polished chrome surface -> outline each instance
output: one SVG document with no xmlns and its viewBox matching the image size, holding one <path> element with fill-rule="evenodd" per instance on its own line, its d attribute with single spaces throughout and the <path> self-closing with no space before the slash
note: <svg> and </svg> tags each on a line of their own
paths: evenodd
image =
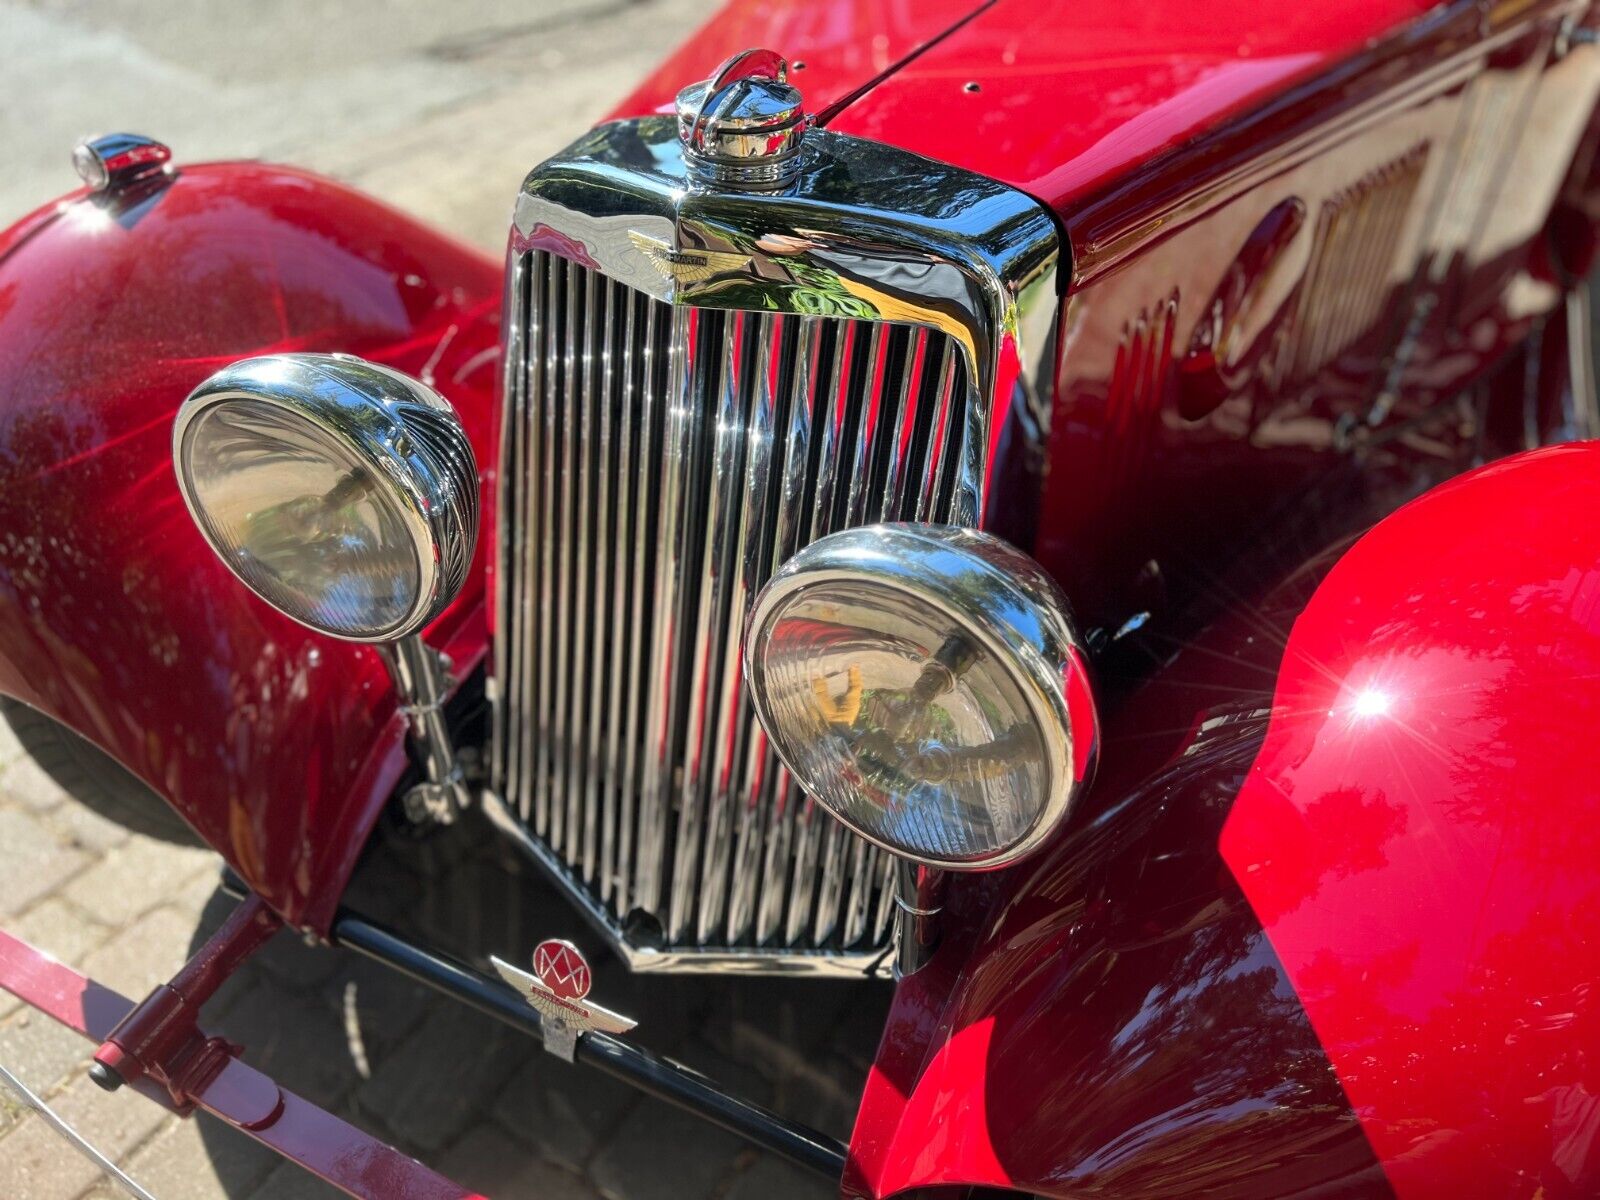
<svg viewBox="0 0 1600 1200">
<path fill-rule="evenodd" d="M 700 183 L 754 190 L 773 190 L 792 184 L 800 169 L 800 149 L 807 122 L 800 92 L 788 82 L 788 63 L 774 51 L 755 49 L 730 56 L 709 78 L 680 90 L 676 103 L 684 159 L 691 176 Z"/>
<path fill-rule="evenodd" d="M 165 144 L 142 135 L 115 132 L 82 142 L 73 149 L 72 159 L 75 170 L 85 185 L 95 192 L 112 192 L 121 190 L 137 182 L 166 174 L 170 171 L 171 151 Z"/>
<path fill-rule="evenodd" d="M 408 733 L 415 757 L 422 767 L 423 779 L 404 794 L 402 804 L 406 817 L 415 824 L 452 824 L 470 799 L 462 767 L 455 754 L 453 741 L 443 712 L 450 685 L 448 658 L 414 634 L 392 643 L 380 644 L 379 650 L 402 702 L 401 709 L 408 721 Z"/>
<path fill-rule="evenodd" d="M 394 370 L 345 355 L 283 354 L 241 360 L 212 375 L 185 400 L 174 423 L 173 453 L 181 490 L 195 522 L 221 559 L 249 587 L 293 619 L 347 640 L 375 642 L 401 639 L 429 623 L 460 591 L 472 558 L 479 521 L 478 473 L 470 444 L 450 404 L 427 386 Z M 314 579 L 326 588 L 380 587 L 351 568 L 346 543 L 329 524 L 335 515 L 364 504 L 381 514 L 364 522 L 396 576 L 373 619 L 332 624 L 327 614 L 304 607 Z M 234 498 L 243 516 L 233 526 L 220 521 L 201 494 L 201 469 L 211 474 L 219 495 L 231 484 L 216 452 L 196 457 L 196 437 L 209 421 L 231 422 L 240 428 L 223 430 L 239 480 L 254 472 L 253 490 Z M 282 564 L 282 571 L 255 576 L 265 564 Z"/>
<path fill-rule="evenodd" d="M 1387 281 L 1426 163 L 1429 147 L 1423 143 L 1324 201 L 1314 230 L 1302 293 L 1306 298 L 1286 354 L 1286 370 L 1296 378 L 1308 378 L 1337 357 L 1377 323 L 1388 295 Z"/>
<path fill-rule="evenodd" d="M 535 948 L 532 974 L 492 955 L 491 962 L 504 981 L 541 1015 L 540 1030 L 546 1050 L 569 1062 L 575 1062 L 578 1039 L 589 1032 L 617 1035 L 631 1031 L 638 1022 L 586 1000 L 592 984 L 592 970 L 577 945 L 563 939 L 547 939 Z"/>
<path fill-rule="evenodd" d="M 930 867 L 977 871 L 1013 864 L 1037 849 L 1057 827 L 1092 776 L 1099 738 L 1085 655 L 1064 596 L 1038 564 L 996 537 L 977 530 L 925 524 L 884 524 L 846 529 L 815 541 L 786 562 L 754 601 L 745 642 L 745 673 L 756 714 L 776 753 L 816 801 L 865 840 Z"/>
<path fill-rule="evenodd" d="M 493 788 L 525 833 L 522 847 L 570 889 L 636 968 L 859 972 L 884 959 L 894 902 L 888 857 L 845 833 L 794 786 L 755 724 L 737 664 L 744 614 L 755 592 L 798 547 L 837 528 L 890 518 L 976 523 L 982 508 L 991 420 L 1040 390 L 1032 372 L 1055 304 L 1056 238 L 1051 220 L 1033 201 L 995 183 L 891 149 L 817 131 L 806 136 L 804 172 L 783 195 L 694 188 L 672 118 L 604 125 L 528 177 L 512 238 L 507 399 L 501 445 Z"/>
<path fill-rule="evenodd" d="M 1569 386 L 1563 392 L 1559 427 L 1543 441 L 1575 441 L 1600 437 L 1600 391 L 1596 385 L 1591 287 L 1588 280 L 1581 280 L 1572 285 L 1566 293 L 1563 314 L 1566 324 L 1568 356 Z"/>
<path fill-rule="evenodd" d="M 896 861 L 896 909 L 894 974 L 897 979 L 915 974 L 930 962 L 939 945 L 947 872 L 902 858 Z"/>
</svg>

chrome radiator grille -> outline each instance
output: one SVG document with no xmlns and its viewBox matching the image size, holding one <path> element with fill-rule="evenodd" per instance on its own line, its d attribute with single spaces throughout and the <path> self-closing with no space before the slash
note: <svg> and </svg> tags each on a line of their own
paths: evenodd
<svg viewBox="0 0 1600 1200">
<path fill-rule="evenodd" d="M 799 792 L 768 747 L 745 696 L 738 662 L 743 618 L 756 589 L 801 545 L 833 529 L 880 520 L 974 521 L 963 480 L 982 448 L 970 446 L 975 391 L 956 341 L 935 329 L 876 321 L 671 305 L 552 252 L 534 249 L 515 260 L 506 415 L 499 467 L 495 784 L 537 840 L 542 855 L 621 941 L 692 955 L 725 950 L 800 957 L 873 950 L 887 942 L 892 906 L 887 857 L 847 833 Z"/>
</svg>

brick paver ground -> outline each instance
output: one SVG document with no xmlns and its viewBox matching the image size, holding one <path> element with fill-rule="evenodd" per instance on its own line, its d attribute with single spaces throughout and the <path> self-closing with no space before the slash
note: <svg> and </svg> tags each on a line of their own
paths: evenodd
<svg viewBox="0 0 1600 1200">
<path fill-rule="evenodd" d="M 699 0 L 549 0 L 542 2 L 367 0 L 325 8 L 244 0 L 219 6 L 162 2 L 129 10 L 108 0 L 86 0 L 66 8 L 31 0 L 0 0 L 0 39 L 8 65 L 0 84 L 0 136 L 9 156 L 0 190 L 0 225 L 74 185 L 67 152 L 82 133 L 124 127 L 166 138 L 181 160 L 235 154 L 303 163 L 347 179 L 498 254 L 515 188 L 528 167 L 584 129 L 706 14 Z M 831 1189 L 719 1132 L 585 1069 L 569 1067 L 491 1023 L 369 963 L 280 935 L 206 1009 L 206 1026 L 246 1045 L 246 1058 L 296 1090 L 492 1197 L 716 1197 L 757 1200 L 828 1196 Z M 130 835 L 69 800 L 0 734 L 0 923 L 122 992 L 139 997 L 172 972 L 227 911 L 214 855 Z M 815 1125 L 844 1134 L 886 1000 L 881 987 L 631 978 L 600 965 L 595 995 L 640 1019 L 639 1040 Z M 0 993 L 0 1059 L 162 1200 L 296 1200 L 334 1192 L 208 1118 L 177 1120 L 137 1096 L 102 1094 L 85 1079 L 89 1046 Z M 546 934 L 579 932 L 571 908 L 526 875 L 502 875 L 482 838 L 387 848 L 363 875 L 364 903 L 441 944 L 475 943 L 503 950 Z M 0 1200 L 101 1200 L 121 1193 L 0 1090 Z M 492 909 L 514 927 L 495 927 L 480 909 L 455 910 L 450 897 L 471 880 L 504 892 Z"/>
<path fill-rule="evenodd" d="M 245 1057 L 285 1085 L 491 1197 L 757 1197 L 768 1200 L 832 1195 L 829 1186 L 748 1148 L 739 1140 L 588 1069 L 565 1065 L 512 1031 L 367 961 L 280 934 L 205 1009 L 205 1027 L 246 1045 Z M 139 996 L 174 970 L 235 903 L 219 890 L 216 856 L 125 833 L 81 808 L 38 771 L 0 725 L 0 826 L 25 853 L 29 872 L 46 886 L 9 886 L 0 905 L 3 925 L 127 995 Z M 596 995 L 640 1019 L 640 1042 L 695 1066 L 743 1095 L 845 1136 L 888 995 L 882 985 L 628 977 L 615 963 L 596 962 Z M 86 1080 L 89 1045 L 0 992 L 0 1060 L 161 1200 L 293 1200 L 337 1194 L 207 1116 L 182 1120 L 133 1095 L 102 1093 Z M 476 957 L 481 946 L 512 947 L 549 932 L 585 939 L 569 906 L 470 824 L 424 843 L 384 834 L 351 894 L 352 902 L 417 937 Z M 0 1091 L 0 1198 L 70 1200 L 119 1194 L 42 1123 Z"/>
</svg>

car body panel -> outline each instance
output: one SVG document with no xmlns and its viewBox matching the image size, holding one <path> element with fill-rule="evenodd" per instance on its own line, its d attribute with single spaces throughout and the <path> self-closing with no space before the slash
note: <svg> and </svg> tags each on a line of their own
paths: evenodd
<svg viewBox="0 0 1600 1200">
<path fill-rule="evenodd" d="M 1559 45 L 1572 5 L 1361 0 L 1357 5 L 1108 8 L 1067 3 L 733 3 L 618 106 L 617 116 L 657 111 L 734 49 L 767 42 L 796 59 L 811 108 L 842 105 L 829 125 L 997 176 L 1048 203 L 1071 243 L 1073 270 L 1057 327 L 1054 390 L 1000 396 L 986 524 L 1032 550 L 1102 635 L 1143 627 L 1142 686 L 1110 684 L 1103 776 L 1058 843 L 1022 868 L 953 885 L 945 944 L 928 970 L 901 983 L 857 1126 L 846 1190 L 866 1197 L 940 1183 L 1015 1186 L 1059 1196 L 1357 1194 L 1460 1192 L 1480 1170 L 1539 1173 L 1530 1148 L 1587 1103 L 1574 979 L 1594 974 L 1569 913 L 1592 903 L 1564 817 L 1585 804 L 1582 723 L 1592 728 L 1593 627 L 1572 615 L 1593 596 L 1570 511 L 1593 512 L 1594 450 L 1517 460 L 1408 508 L 1341 559 L 1344 540 L 1429 484 L 1506 448 L 1485 435 L 1490 400 L 1466 402 L 1556 311 L 1561 281 L 1534 253 L 1572 163 L 1592 161 L 1600 47 Z M 291 923 L 324 932 L 356 856 L 405 767 L 402 722 L 374 653 L 310 634 L 239 588 L 187 519 L 168 461 L 171 416 L 192 386 L 231 359 L 276 350 L 351 351 L 431 381 L 461 412 L 492 495 L 500 266 L 330 182 L 275 167 L 195 166 L 122 206 L 77 194 L 0 234 L 0 687 L 86 734 L 150 783 Z M 1347 654 L 1350 672 L 1405 631 L 1436 641 L 1439 678 L 1529 706 L 1497 730 L 1473 716 L 1430 730 L 1433 761 L 1355 746 L 1333 721 L 1333 682 L 1293 656 Z M 1342 307 L 1310 308 L 1328 231 L 1376 194 L 1397 218 L 1368 244 Z M 1440 591 L 1482 568 L 1496 581 L 1495 605 L 1529 604 L 1561 654 L 1484 636 Z M 1232 580 L 1270 516 L 1298 506 L 1342 532 L 1297 543 L 1255 591 Z M 487 537 L 465 594 L 429 632 L 463 674 L 483 655 Z M 1451 811 L 1438 780 L 1478 756 L 1499 808 Z M 1521 537 L 1554 469 L 1575 501 L 1539 536 Z M 1379 847 L 1323 834 L 1324 813 L 1342 811 Z M 1378 927 L 1395 907 L 1425 902 L 1426 927 Z M 1549 910 L 1496 905 L 1511 875 Z M 1361 779 L 1384 777 L 1393 812 L 1354 796 Z M 1471 1067 L 1492 1052 L 1515 1066 L 1490 1087 Z M 1306 341 L 1341 322 L 1346 334 L 1326 356 Z M 1461 987 L 1482 991 L 1487 1010 L 1444 1003 Z M 1413 602 L 1402 575 L 1438 563 Z M 1437 836 L 1391 852 L 1400 825 Z M 1525 396 L 1512 387 L 1493 402 L 1515 417 Z M 1383 595 L 1394 627 L 1365 627 Z"/>
<path fill-rule="evenodd" d="M 290 923 L 321 928 L 330 916 L 372 822 L 405 768 L 404 729 L 375 651 L 324 638 L 283 617 L 242 588 L 207 547 L 184 507 L 170 462 L 172 417 L 188 392 L 214 370 L 237 358 L 279 350 L 349 351 L 428 377 L 457 407 L 480 455 L 485 455 L 498 362 L 499 267 L 489 260 L 348 189 L 300 171 L 245 164 L 187 167 L 174 179 L 112 201 L 78 195 L 24 220 L 0 263 L 0 688 L 92 739 L 155 789 Z M 458 671 L 483 655 L 483 550 L 467 590 L 429 635 L 455 651 Z"/>
<path fill-rule="evenodd" d="M 1055 844 L 1004 876 L 951 879 L 945 943 L 925 970 L 900 982 L 857 1118 L 844 1190 L 849 1197 L 885 1197 L 910 1189 L 965 1185 L 1011 1188 L 1044 1196 L 1151 1200 L 1210 1195 L 1259 1200 L 1290 1195 L 1386 1196 L 1383 1174 L 1272 946 L 1219 855 L 1218 839 L 1231 802 L 1262 744 L 1282 631 L 1345 543 L 1337 540 L 1296 576 L 1199 634 L 1107 720 L 1100 777 Z"/>
<path fill-rule="evenodd" d="M 1053 208 L 1070 244 L 1071 270 L 1059 328 L 1053 393 L 998 399 L 992 494 L 983 524 L 1031 551 L 1063 585 L 1086 622 L 1116 628 L 1139 613 L 1181 609 L 1252 536 L 1256 516 L 1325 473 L 1346 451 L 1351 430 L 1430 425 L 1560 303 L 1560 287 L 1540 244 L 1572 168 L 1592 161 L 1600 83 L 1600 46 L 1576 43 L 1562 25 L 1582 14 L 1565 0 L 1527 4 L 1385 0 L 1291 8 L 1253 3 L 1211 11 L 1169 2 L 1136 8 L 1003 0 L 973 13 L 828 118 L 829 129 L 884 141 L 998 177 Z M 751 10 L 735 4 L 723 11 L 731 30 L 770 33 L 778 50 L 810 59 L 813 45 L 781 24 L 748 25 Z M 1317 265 L 1333 238 L 1365 277 L 1343 285 Z M 1577 245 L 1589 228 L 1572 201 L 1563 205 L 1562 238 Z M 1378 211 L 1399 212 L 1399 224 L 1384 229 Z M 714 22 L 679 53 L 692 56 Z"/>
<path fill-rule="evenodd" d="M 1231 116 L 1181 149 L 1130 167 L 1117 188 L 1072 204 L 1062 215 L 1074 252 L 1073 276 L 1061 315 L 1054 398 L 1031 446 L 1036 511 L 1019 521 L 1018 488 L 1008 492 L 1006 527 L 1058 578 L 1087 622 L 1114 629 L 1143 611 L 1157 621 L 1192 604 L 1214 574 L 1251 544 L 1261 517 L 1318 482 L 1358 447 L 1397 438 L 1427 439 L 1444 458 L 1520 418 L 1515 388 L 1498 392 L 1509 409 L 1496 416 L 1460 403 L 1561 304 L 1561 290 L 1540 265 L 1540 241 L 1573 160 L 1594 143 L 1600 47 L 1555 54 L 1555 11 L 1529 6 L 1486 41 L 1458 9 L 1441 10 L 1332 70 L 1307 78 L 1263 107 Z M 1504 439 L 1474 452 L 1493 455 L 1524 444 Z"/>
<path fill-rule="evenodd" d="M 1400 1197 L 1499 1194 L 1544 1186 L 1547 1195 L 1593 1195 L 1600 1186 L 1600 1017 L 1594 983 L 1600 976 L 1600 792 L 1593 737 L 1600 726 L 1600 521 L 1600 443 L 1589 442 L 1512 458 L 1434 490 L 1381 523 L 1333 568 L 1297 622 L 1286 650 L 1264 745 L 1232 807 L 1220 848 L 1262 924 Z"/>
<path fill-rule="evenodd" d="M 1476 8 L 1471 3 L 1440 7 L 1422 0 L 1360 0 L 1356 3 L 1285 6 L 1262 0 L 1208 7 L 1165 2 L 1141 5 L 1084 5 L 1065 0 L 1002 0 L 855 100 L 829 123 L 837 131 L 907 142 L 909 149 L 1006 180 L 1068 215 L 1076 204 L 1108 186 L 1139 178 L 1152 159 L 1230 117 L 1283 95 L 1302 79 L 1316 76 L 1427 13 L 1432 24 L 1443 10 Z"/>
<path fill-rule="evenodd" d="M 723 60 L 752 46 L 773 48 L 789 57 L 793 81 L 803 89 L 809 111 L 814 112 L 840 103 L 994 1 L 986 0 L 905 0 L 868 4 L 855 0 L 730 0 L 645 77 L 611 112 L 611 119 L 675 111 L 675 96 L 685 85 L 707 78 Z"/>
<path fill-rule="evenodd" d="M 1600 529 L 1590 520 L 1527 525 L 1531 509 L 1591 513 L 1600 494 L 1600 442 L 1518 455 L 1424 494 L 1340 554 L 1337 544 L 1271 593 L 1200 636 L 1114 721 L 1104 749 L 1108 778 L 1058 844 L 993 890 L 969 889 L 971 939 L 941 950 L 930 970 L 901 984 L 857 1122 L 847 1192 L 867 1197 L 938 1184 L 999 1185 L 1060 1196 L 1505 1195 L 1545 1184 L 1553 1195 L 1591 1194 L 1596 1182 L 1594 1062 L 1600 1046 L 1592 993 L 1600 935 L 1593 835 L 1600 795 L 1588 737 L 1600 714 Z"/>
</svg>

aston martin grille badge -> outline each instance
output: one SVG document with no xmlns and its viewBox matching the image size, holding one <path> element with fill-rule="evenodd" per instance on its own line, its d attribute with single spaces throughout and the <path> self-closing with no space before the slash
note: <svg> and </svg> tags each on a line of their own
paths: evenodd
<svg viewBox="0 0 1600 1200">
<path fill-rule="evenodd" d="M 584 1000 L 592 985 L 592 971 L 580 950 L 569 941 L 548 938 L 535 948 L 532 974 L 491 955 L 491 962 L 502 978 L 520 994 L 541 1016 L 542 1033 L 546 1049 L 569 1062 L 574 1060 L 578 1038 L 586 1032 L 624 1033 L 634 1028 L 636 1021 Z"/>
<path fill-rule="evenodd" d="M 628 236 L 655 270 L 678 287 L 701 283 L 718 276 L 738 273 L 753 263 L 752 255 L 708 250 L 676 250 L 666 242 L 630 229 Z"/>
</svg>

